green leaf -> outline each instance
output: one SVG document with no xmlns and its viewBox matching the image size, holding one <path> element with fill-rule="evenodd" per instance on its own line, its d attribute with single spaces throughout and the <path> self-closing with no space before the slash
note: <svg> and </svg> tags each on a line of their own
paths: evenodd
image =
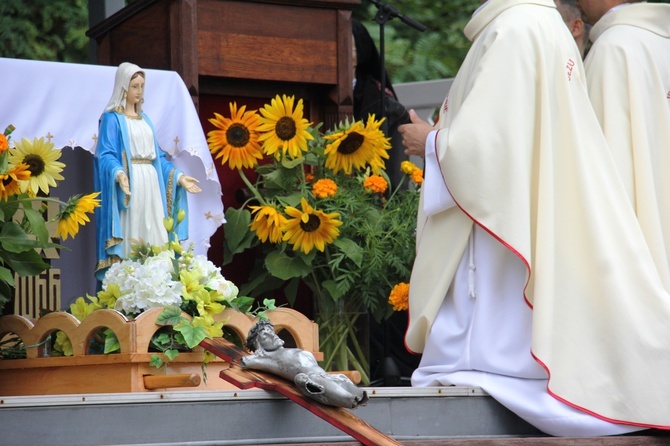
<svg viewBox="0 0 670 446">
<path fill-rule="evenodd" d="M 107 354 L 115 352 L 120 350 L 120 343 L 115 333 L 110 329 L 104 330 L 105 338 L 104 353 Z"/>
<path fill-rule="evenodd" d="M 290 257 L 282 252 L 271 252 L 266 256 L 265 265 L 268 271 L 274 276 L 283 280 L 288 280 L 297 277 L 303 277 L 309 274 L 312 271 L 310 265 L 306 265 L 302 259 L 295 257 Z"/>
<path fill-rule="evenodd" d="M 155 354 L 154 353 L 151 357 L 149 364 L 149 365 L 157 368 L 161 368 L 163 365 L 164 364 L 162 360 L 159 355 Z"/>
<path fill-rule="evenodd" d="M 160 325 L 176 325 L 182 322 L 184 318 L 181 315 L 181 308 L 174 306 L 166 306 L 163 311 L 159 314 L 157 318 L 156 323 Z"/>
<path fill-rule="evenodd" d="M 7 283 L 10 287 L 14 285 L 14 275 L 12 271 L 6 267 L 0 266 L 0 280 Z"/>
<path fill-rule="evenodd" d="M 34 249 L 18 253 L 4 252 L 0 251 L 0 255 L 8 266 L 21 276 L 30 276 L 37 275 L 44 271 L 50 267 Z"/>
<path fill-rule="evenodd" d="M 5 250 L 10 252 L 19 253 L 27 251 L 35 248 L 42 247 L 36 240 L 31 240 L 20 226 L 12 222 L 5 222 L 0 231 L 0 243 Z"/>
<path fill-rule="evenodd" d="M 225 213 L 226 223 L 224 224 L 225 244 L 229 251 L 233 254 L 241 252 L 248 248 L 251 244 L 248 235 L 250 232 L 249 226 L 251 222 L 251 213 L 245 209 L 241 209 L 227 208 Z M 251 241 L 253 241 L 253 237 L 251 237 Z"/>
<path fill-rule="evenodd" d="M 300 282 L 300 278 L 292 278 L 286 285 L 284 289 L 284 293 L 287 300 L 290 306 L 293 307 L 297 298 Z"/>
<path fill-rule="evenodd" d="M 175 360 L 173 359 L 179 355 L 179 351 L 176 349 L 166 349 L 163 353 L 170 361 Z"/>
<path fill-rule="evenodd" d="M 33 209 L 24 206 L 23 210 L 24 214 L 30 225 L 33 233 L 34 233 L 40 243 L 50 243 L 49 233 L 45 222 L 43 217 L 41 213 Z"/>
<path fill-rule="evenodd" d="M 248 313 L 252 307 L 255 301 L 255 299 L 251 297 L 245 296 L 238 296 L 229 303 L 232 308 L 240 312 L 244 313 Z"/>
<path fill-rule="evenodd" d="M 184 320 L 173 328 L 183 335 L 186 344 L 191 348 L 196 346 L 205 339 L 209 337 L 208 336 L 206 328 L 202 326 L 193 327 L 188 321 Z"/>
<path fill-rule="evenodd" d="M 293 159 L 289 159 L 288 157 L 282 157 L 281 164 L 284 167 L 288 169 L 292 169 L 301 164 L 304 162 L 304 158 L 302 157 L 297 158 Z"/>
<path fill-rule="evenodd" d="M 328 291 L 328 292 L 335 301 L 339 300 L 345 293 L 337 286 L 337 282 L 333 280 L 327 280 L 322 282 L 321 286 Z"/>
<path fill-rule="evenodd" d="M 356 243 L 350 239 L 344 238 L 337 238 L 333 243 L 349 258 L 358 266 L 360 267 L 363 260 L 364 254 L 364 250 Z"/>
</svg>

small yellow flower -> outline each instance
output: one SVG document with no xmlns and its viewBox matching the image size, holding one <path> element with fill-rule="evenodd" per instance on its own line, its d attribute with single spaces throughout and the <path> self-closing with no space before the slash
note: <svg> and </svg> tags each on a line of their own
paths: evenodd
<svg viewBox="0 0 670 446">
<path fill-rule="evenodd" d="M 96 198 L 100 193 L 96 192 L 84 196 L 78 195 L 71 197 L 58 216 L 58 225 L 56 231 L 59 236 L 64 240 L 70 235 L 73 239 L 79 230 L 79 226 L 84 224 L 90 221 L 86 213 L 91 213 L 95 208 L 100 206 L 100 200 Z"/>
<path fill-rule="evenodd" d="M 393 307 L 393 311 L 402 311 L 408 309 L 409 289 L 409 284 L 402 282 L 394 286 L 390 294 L 388 301 Z"/>
<path fill-rule="evenodd" d="M 268 240 L 272 243 L 280 243 L 283 237 L 282 226 L 286 221 L 286 218 L 272 206 L 265 205 L 267 206 L 249 206 L 255 216 L 254 221 L 250 224 L 250 229 L 256 232 L 257 236 L 262 242 L 266 242 Z"/>
<path fill-rule="evenodd" d="M 421 185 L 423 181 L 423 170 L 417 168 L 416 170 L 412 172 L 411 177 L 412 181 L 418 185 L 421 186 Z"/>
<path fill-rule="evenodd" d="M 285 212 L 290 218 L 281 226 L 284 233 L 283 240 L 292 245 L 294 251 L 300 249 L 306 254 L 310 252 L 315 248 L 322 252 L 325 250 L 325 245 L 331 243 L 339 236 L 340 232 L 338 228 L 342 223 L 338 218 L 340 213 L 331 213 L 327 214 L 322 211 L 316 210 L 309 205 L 306 199 L 302 196 L 301 203 L 302 211 L 293 207 L 286 207 Z"/>
<path fill-rule="evenodd" d="M 402 161 L 400 166 L 403 173 L 409 176 L 411 176 L 414 171 L 418 169 L 418 167 L 413 163 L 409 161 Z"/>
<path fill-rule="evenodd" d="M 165 228 L 168 232 L 172 231 L 174 224 L 174 219 L 172 218 L 165 218 L 164 217 L 163 222 Z"/>
<path fill-rule="evenodd" d="M 180 209 L 178 212 L 177 218 L 177 222 L 180 223 L 185 219 L 186 215 L 186 213 L 184 209 Z"/>
<path fill-rule="evenodd" d="M 386 180 L 382 177 L 378 175 L 371 175 L 365 179 L 364 184 L 363 183 L 364 188 L 374 193 L 383 193 L 388 189 L 388 184 Z"/>
<path fill-rule="evenodd" d="M 82 322 L 88 315 L 97 310 L 102 308 L 95 297 L 87 294 L 87 298 L 92 301 L 91 303 L 87 303 L 84 297 L 79 297 L 74 303 L 70 305 L 70 313 Z"/>
<path fill-rule="evenodd" d="M 331 179 L 321 179 L 316 181 L 312 187 L 312 192 L 316 198 L 322 198 L 333 197 L 336 195 L 338 188 L 337 184 Z"/>
</svg>

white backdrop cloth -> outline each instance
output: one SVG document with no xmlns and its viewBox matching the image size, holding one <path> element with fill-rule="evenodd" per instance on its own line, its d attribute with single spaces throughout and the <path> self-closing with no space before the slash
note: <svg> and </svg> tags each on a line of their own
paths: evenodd
<svg viewBox="0 0 670 446">
<path fill-rule="evenodd" d="M 3 92 L 3 105 L 0 109 L 0 133 L 9 123 L 16 127 L 11 140 L 48 136 L 56 148 L 80 147 L 94 154 L 98 128 L 98 121 L 112 93 L 117 67 L 0 58 L 0 69 Z M 188 194 L 189 216 L 189 241 L 194 243 L 196 253 L 206 255 L 210 238 L 221 224 L 225 222 L 221 197 L 221 186 L 195 106 L 183 81 L 177 72 L 142 68 L 146 74 L 145 102 L 142 107 L 154 124 L 159 145 L 169 156 L 174 165 L 188 174 L 199 179 L 202 192 L 198 194 Z M 89 193 L 93 190 L 82 190 L 81 193 Z"/>
</svg>

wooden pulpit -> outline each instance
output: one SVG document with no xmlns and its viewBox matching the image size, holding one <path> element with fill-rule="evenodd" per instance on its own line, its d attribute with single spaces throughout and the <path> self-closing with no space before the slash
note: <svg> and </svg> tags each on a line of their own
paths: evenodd
<svg viewBox="0 0 670 446">
<path fill-rule="evenodd" d="M 203 129 L 207 132 L 215 128 L 207 121 L 216 112 L 227 116 L 229 112 L 229 102 L 236 101 L 238 106 L 247 105 L 247 109 L 259 109 L 277 94 L 293 95 L 304 102 L 305 117 L 312 122 L 324 122 L 326 128 L 353 114 L 353 88 L 354 68 L 352 58 L 352 44 L 351 17 L 353 8 L 361 4 L 359 0 L 137 0 L 89 30 L 87 35 L 97 41 L 98 64 L 115 66 L 127 60 L 145 68 L 173 70 L 181 75 L 198 109 Z M 244 200 L 240 193 L 244 186 L 237 173 L 216 163 L 222 188 L 224 207 L 239 207 Z M 222 264 L 223 234 L 220 230 L 211 240 L 210 259 L 217 264 Z M 244 281 L 245 277 L 237 277 L 233 270 L 230 279 Z M 147 80 L 147 88 L 151 88 L 151 81 Z"/>
</svg>

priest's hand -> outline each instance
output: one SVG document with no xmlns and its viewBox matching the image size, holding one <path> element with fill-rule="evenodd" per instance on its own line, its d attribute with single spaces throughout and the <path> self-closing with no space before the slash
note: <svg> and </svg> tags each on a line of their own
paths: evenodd
<svg viewBox="0 0 670 446">
<path fill-rule="evenodd" d="M 179 178 L 178 183 L 183 187 L 184 187 L 187 192 L 195 194 L 201 192 L 201 188 L 196 184 L 200 181 L 193 177 L 185 175 L 183 175 Z"/>
<path fill-rule="evenodd" d="M 412 108 L 409 112 L 411 124 L 404 124 L 399 126 L 398 130 L 402 136 L 402 142 L 406 149 L 405 149 L 404 153 L 408 155 L 412 155 L 424 157 L 425 153 L 425 146 L 428 135 L 434 128 L 429 124 L 417 116 L 416 112 Z"/>
</svg>

